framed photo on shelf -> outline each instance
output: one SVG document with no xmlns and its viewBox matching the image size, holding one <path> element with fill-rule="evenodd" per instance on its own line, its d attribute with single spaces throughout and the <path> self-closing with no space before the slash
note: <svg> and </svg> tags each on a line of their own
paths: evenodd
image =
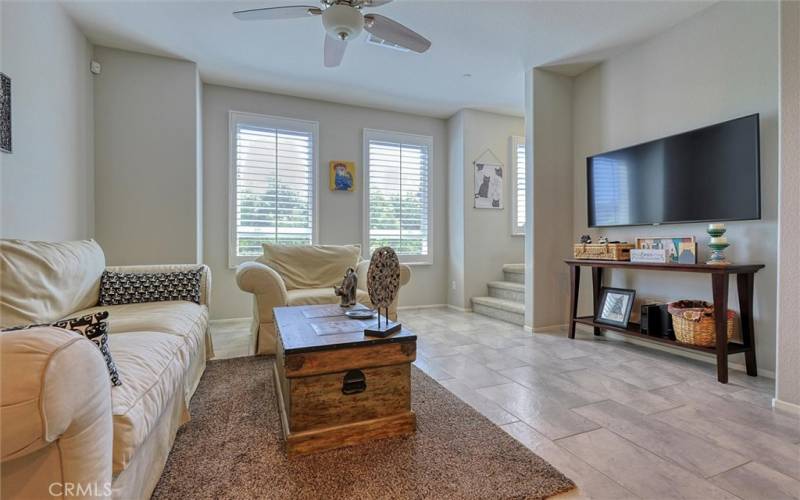
<svg viewBox="0 0 800 500">
<path fill-rule="evenodd" d="M 666 262 L 676 264 L 696 264 L 697 260 L 697 248 L 695 236 L 689 236 L 687 237 L 637 237 L 635 241 L 636 249 L 651 250 L 664 250 L 666 254 Z"/>
<path fill-rule="evenodd" d="M 635 296 L 635 290 L 603 287 L 600 294 L 599 306 L 595 316 L 595 322 L 626 328 L 630 318 Z"/>
</svg>

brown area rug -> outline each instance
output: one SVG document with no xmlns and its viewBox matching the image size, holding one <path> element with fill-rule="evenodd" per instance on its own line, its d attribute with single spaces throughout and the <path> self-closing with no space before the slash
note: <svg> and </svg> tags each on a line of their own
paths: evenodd
<svg viewBox="0 0 800 500">
<path fill-rule="evenodd" d="M 542 498 L 572 489 L 575 484 L 562 474 L 418 369 L 412 366 L 412 405 L 417 415 L 418 430 L 414 437 L 389 439 L 358 446 L 288 459 L 281 446 L 279 417 L 273 386 L 272 357 L 251 357 L 210 362 L 191 404 L 192 420 L 180 429 L 163 474 L 152 498 L 174 499 L 201 498 L 361 499 L 384 498 Z"/>
</svg>

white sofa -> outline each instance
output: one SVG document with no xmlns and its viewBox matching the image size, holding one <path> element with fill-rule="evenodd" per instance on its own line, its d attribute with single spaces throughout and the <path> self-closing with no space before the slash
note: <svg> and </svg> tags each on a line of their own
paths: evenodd
<svg viewBox="0 0 800 500">
<path fill-rule="evenodd" d="M 50 326 L 0 333 L 0 442 L 1 498 L 70 498 L 111 497 L 123 499 L 148 498 L 158 481 L 179 426 L 189 420 L 188 405 L 213 350 L 208 331 L 208 300 L 211 282 L 208 267 L 202 266 L 200 304 L 186 301 L 158 302 L 97 307 L 101 275 L 104 270 L 145 273 L 197 269 L 201 265 L 178 265 L 106 267 L 103 251 L 95 241 L 49 243 L 2 239 L 0 247 L 0 327 L 45 323 L 100 311 L 109 311 L 109 347 L 123 385 L 112 387 L 103 357 L 93 342 L 76 333 Z"/>
</svg>

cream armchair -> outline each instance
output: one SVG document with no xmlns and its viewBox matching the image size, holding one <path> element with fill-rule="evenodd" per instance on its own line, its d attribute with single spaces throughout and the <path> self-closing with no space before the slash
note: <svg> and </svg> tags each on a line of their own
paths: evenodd
<svg viewBox="0 0 800 500">
<path fill-rule="evenodd" d="M 348 267 L 354 267 L 358 276 L 357 300 L 363 304 L 372 306 L 366 288 L 369 260 L 361 260 L 361 245 L 331 246 L 320 245 L 300 246 L 289 246 L 264 244 L 264 255 L 255 261 L 244 263 L 237 267 L 236 277 L 239 288 L 254 295 L 252 330 L 256 354 L 274 354 L 276 347 L 276 335 L 273 308 L 283 306 L 338 303 L 339 299 L 333 291 L 333 285 L 339 285 Z M 410 281 L 410 268 L 406 265 L 400 265 L 400 282 L 402 287 Z M 389 308 L 390 319 L 397 320 L 397 297 Z"/>
</svg>

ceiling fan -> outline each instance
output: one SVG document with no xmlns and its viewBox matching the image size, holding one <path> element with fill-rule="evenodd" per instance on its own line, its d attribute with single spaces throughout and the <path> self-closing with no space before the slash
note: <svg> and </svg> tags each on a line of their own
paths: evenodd
<svg viewBox="0 0 800 500">
<path fill-rule="evenodd" d="M 347 46 L 347 42 L 356 38 L 364 29 L 375 37 L 390 43 L 420 53 L 427 51 L 431 45 L 430 41 L 407 27 L 387 17 L 372 13 L 362 14 L 361 9 L 383 6 L 393 0 L 321 0 L 322 8 L 304 5 L 271 7 L 236 11 L 232 14 L 238 19 L 243 21 L 260 20 L 276 20 L 320 16 L 326 32 L 324 44 L 324 66 L 335 67 L 340 65 Z"/>
</svg>

